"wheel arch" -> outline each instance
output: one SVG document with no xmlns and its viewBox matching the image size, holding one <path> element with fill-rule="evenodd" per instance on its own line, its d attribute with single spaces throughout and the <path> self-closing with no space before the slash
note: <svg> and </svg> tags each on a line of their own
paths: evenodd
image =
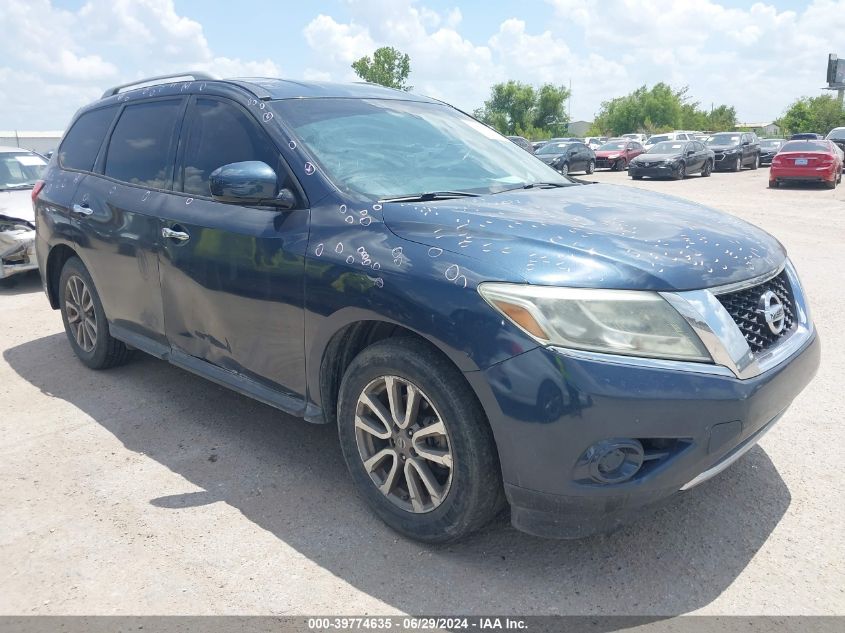
<svg viewBox="0 0 845 633">
<path fill-rule="evenodd" d="M 62 269 L 67 261 L 73 257 L 79 257 L 78 253 L 72 248 L 66 244 L 62 243 L 54 246 L 49 252 L 45 268 L 45 285 L 50 305 L 54 310 L 60 308 L 59 293 L 59 283 Z"/>
</svg>

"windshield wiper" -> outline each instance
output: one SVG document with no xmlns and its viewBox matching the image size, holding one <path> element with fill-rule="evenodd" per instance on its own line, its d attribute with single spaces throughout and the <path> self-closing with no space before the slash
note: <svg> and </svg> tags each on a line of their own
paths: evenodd
<svg viewBox="0 0 845 633">
<path fill-rule="evenodd" d="M 436 191 L 434 192 L 428 192 L 399 196 L 381 198 L 379 202 L 408 202 L 442 200 L 465 197 L 479 197 L 479 194 L 462 191 Z"/>
<path fill-rule="evenodd" d="M 520 185 L 503 189 L 493 193 L 503 193 L 535 188 L 559 188 L 571 186 L 570 183 L 542 182 L 536 182 L 532 183 L 524 183 Z"/>
</svg>

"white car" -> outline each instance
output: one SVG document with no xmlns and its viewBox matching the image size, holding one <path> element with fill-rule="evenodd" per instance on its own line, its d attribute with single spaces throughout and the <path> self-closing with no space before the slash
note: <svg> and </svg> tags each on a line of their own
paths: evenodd
<svg viewBox="0 0 845 633">
<path fill-rule="evenodd" d="M 678 131 L 673 131 L 651 135 L 643 145 L 648 150 L 657 143 L 667 141 L 676 141 L 681 140 L 685 141 L 690 140 L 696 140 L 694 132 Z"/>
<path fill-rule="evenodd" d="M 622 135 L 622 137 L 642 144 L 646 144 L 645 143 L 647 139 L 647 135 L 638 133 L 628 133 Z"/>
<path fill-rule="evenodd" d="M 43 157 L 35 153 L 16 147 L 0 147 L 0 284 L 8 284 L 12 276 L 38 268 L 35 252 L 35 220 L 31 197 L 32 190 L 36 182 L 40 177 L 47 163 Z"/>
<path fill-rule="evenodd" d="M 595 150 L 602 145 L 607 142 L 607 137 L 586 137 L 584 142 L 590 149 Z"/>
</svg>

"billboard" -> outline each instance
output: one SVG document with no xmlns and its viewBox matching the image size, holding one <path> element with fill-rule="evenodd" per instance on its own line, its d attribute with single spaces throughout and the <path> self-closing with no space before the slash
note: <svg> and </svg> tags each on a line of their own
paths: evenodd
<svg viewBox="0 0 845 633">
<path fill-rule="evenodd" d="M 836 88 L 845 87 L 845 59 L 838 59 L 837 54 L 830 54 L 829 57 L 827 73 L 827 80 L 829 87 Z"/>
</svg>

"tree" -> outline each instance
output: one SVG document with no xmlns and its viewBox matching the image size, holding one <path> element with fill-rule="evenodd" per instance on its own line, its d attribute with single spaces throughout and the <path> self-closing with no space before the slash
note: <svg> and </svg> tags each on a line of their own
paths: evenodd
<svg viewBox="0 0 845 633">
<path fill-rule="evenodd" d="M 782 117 L 775 122 L 786 133 L 815 132 L 825 134 L 835 127 L 845 126 L 845 111 L 835 98 L 829 94 L 816 97 L 805 97 L 798 99 L 790 105 Z"/>
<path fill-rule="evenodd" d="M 676 129 L 713 130 L 732 129 L 736 121 L 735 109 L 726 105 L 721 105 L 708 113 L 700 109 L 698 103 L 690 101 L 687 87 L 676 90 L 661 82 L 650 88 L 644 85 L 625 96 L 619 97 L 603 102 L 591 130 L 592 134 L 606 134 L 617 135 L 630 132 L 640 132 L 651 133 Z"/>
<path fill-rule="evenodd" d="M 539 88 L 520 82 L 512 80 L 504 83 L 495 84 L 491 89 L 491 97 L 473 113 L 478 119 L 496 129 L 503 134 L 524 136 L 528 138 L 540 138 L 564 134 L 568 120 L 564 105 L 569 96 L 569 90 L 563 86 L 545 84 Z"/>
<path fill-rule="evenodd" d="M 382 85 L 387 87 L 405 90 L 411 90 L 412 86 L 407 85 L 406 81 L 410 73 L 410 59 L 408 55 L 392 47 L 382 47 L 373 52 L 372 59 L 369 55 L 362 57 L 351 64 L 357 75 L 365 81 Z"/>
</svg>

